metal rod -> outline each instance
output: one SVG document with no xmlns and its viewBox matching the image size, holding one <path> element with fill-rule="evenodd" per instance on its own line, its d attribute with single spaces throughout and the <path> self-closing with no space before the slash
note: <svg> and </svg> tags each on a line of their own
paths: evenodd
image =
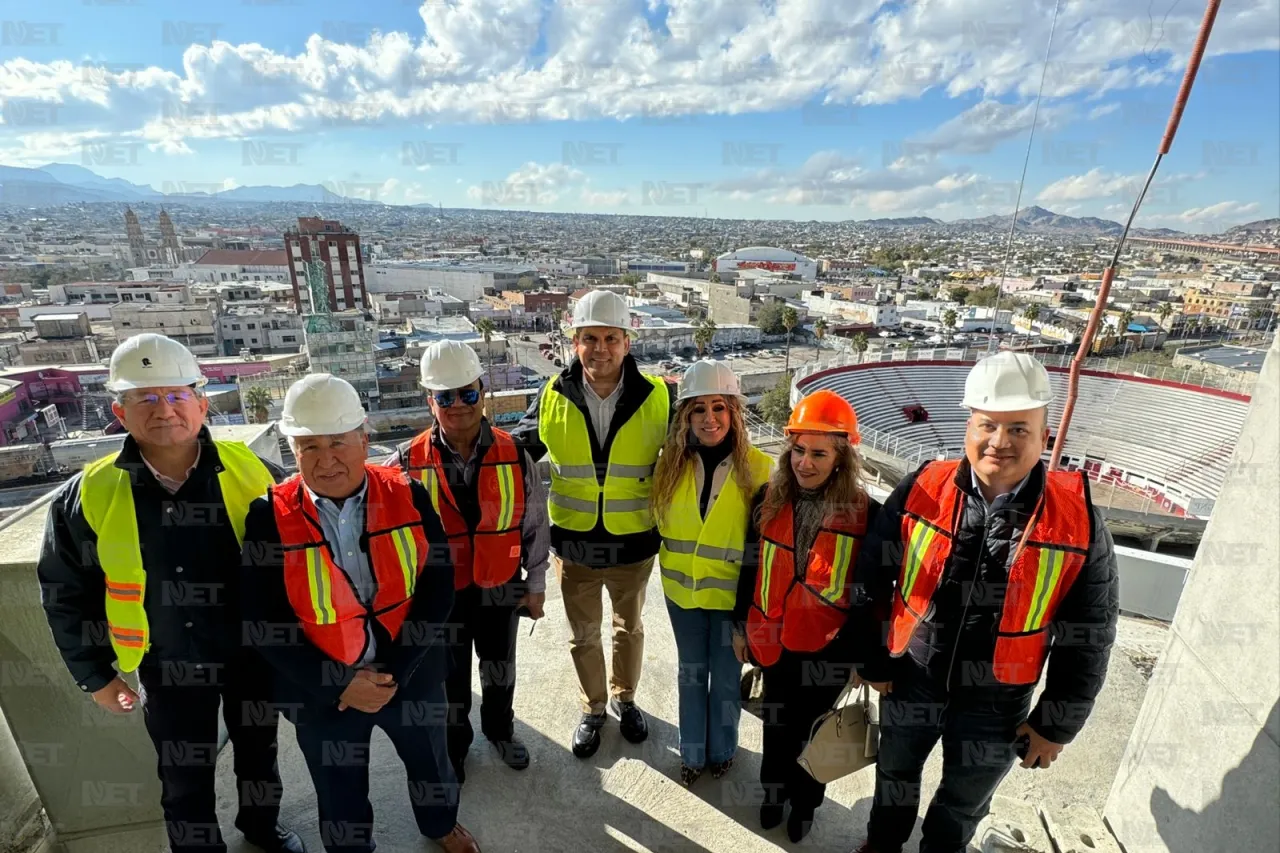
<svg viewBox="0 0 1280 853">
<path fill-rule="evenodd" d="M 1202 60 L 1221 0 L 1208 0 L 1206 10 L 1163 136 L 1154 162 L 1124 226 L 1111 261 L 1104 271 L 1097 298 L 1069 371 L 1068 392 L 1050 458 L 1049 470 L 1057 470 L 1070 427 L 1070 423 L 1078 393 L 1079 371 L 1092 346 L 1095 334 L 1105 311 L 1109 292 L 1127 236 L 1164 155 L 1170 150 Z"/>
</svg>

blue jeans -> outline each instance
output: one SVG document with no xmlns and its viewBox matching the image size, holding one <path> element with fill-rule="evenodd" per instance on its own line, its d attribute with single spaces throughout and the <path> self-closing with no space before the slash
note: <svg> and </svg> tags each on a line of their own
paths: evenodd
<svg viewBox="0 0 1280 853">
<path fill-rule="evenodd" d="M 900 851 L 913 830 L 919 806 L 923 765 L 940 739 L 943 746 L 942 781 L 926 811 L 920 853 L 963 853 L 987 813 L 996 790 L 1017 759 L 1013 731 L 1028 718 L 1033 689 L 970 688 L 966 691 L 948 691 L 932 681 L 917 667 L 907 661 L 894 676 L 892 692 L 880 697 L 881 724 L 875 790 L 867 838 L 880 851 Z"/>
<path fill-rule="evenodd" d="M 678 650 L 679 672 L 678 680 L 680 751 L 683 764 L 695 769 L 728 761 L 736 754 L 741 705 L 740 684 L 742 665 L 734 655 L 732 644 L 732 611 L 683 609 L 666 600 Z"/>
</svg>

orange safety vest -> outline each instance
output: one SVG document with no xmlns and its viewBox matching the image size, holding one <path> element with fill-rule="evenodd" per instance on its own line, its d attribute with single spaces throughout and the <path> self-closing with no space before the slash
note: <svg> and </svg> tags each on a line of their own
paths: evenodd
<svg viewBox="0 0 1280 853">
<path fill-rule="evenodd" d="M 1048 629 L 1056 611 L 1086 561 L 1090 541 L 1091 523 L 1086 480 L 1081 472 L 1048 472 L 1041 499 L 1011 565 L 994 652 L 993 676 L 1005 684 L 1036 684 L 1049 649 Z M 904 548 L 896 594 L 893 599 L 888 645 L 891 656 L 903 656 L 918 625 L 927 618 L 931 600 L 946 568 L 964 495 L 954 482 L 960 461 L 931 462 L 921 471 L 906 500 L 901 531 Z"/>
<path fill-rule="evenodd" d="M 803 576 L 796 573 L 793 508 L 788 504 L 761 530 L 760 561 L 753 600 L 748 616 L 746 634 L 752 657 L 764 667 L 777 663 L 783 648 L 795 652 L 816 652 L 827 646 L 845 624 L 850 606 L 850 596 L 846 583 L 856 561 L 860 543 L 866 532 L 866 510 L 824 520 L 811 546 Z"/>
<path fill-rule="evenodd" d="M 393 639 L 397 638 L 410 608 L 417 579 L 427 561 L 428 541 L 406 477 L 395 469 L 366 465 L 365 532 L 368 557 L 377 588 L 370 608 L 360 601 L 350 578 L 333 560 L 330 543 L 326 543 L 316 508 L 298 473 L 269 491 L 284 553 L 284 579 L 288 597 L 308 640 L 332 659 L 352 666 L 364 655 L 368 634 L 365 621 L 375 618 Z"/>
<path fill-rule="evenodd" d="M 521 452 L 508 432 L 491 427 L 493 442 L 485 451 L 480 463 L 475 485 L 481 515 L 474 529 L 469 527 L 461 512 L 444 473 L 439 449 L 432 440 L 434 427 L 415 436 L 409 447 L 407 470 L 410 476 L 420 481 L 427 489 L 447 535 L 455 568 L 455 590 L 461 590 L 473 582 L 483 588 L 499 587 L 512 579 L 520 567 L 522 548 L 521 530 L 525 507 L 524 477 L 520 462 Z"/>
</svg>

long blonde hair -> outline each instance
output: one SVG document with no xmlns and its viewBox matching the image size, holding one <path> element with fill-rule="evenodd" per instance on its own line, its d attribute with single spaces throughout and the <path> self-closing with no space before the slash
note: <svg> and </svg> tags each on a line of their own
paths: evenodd
<svg viewBox="0 0 1280 853">
<path fill-rule="evenodd" d="M 662 448 L 655 472 L 655 480 L 650 499 L 654 519 L 660 524 L 670 506 L 686 466 L 694 464 L 697 445 L 690 443 L 692 413 L 698 397 L 679 402 L 674 421 Z M 732 470 L 742 492 L 744 502 L 749 506 L 753 496 L 749 453 L 751 448 L 741 400 L 736 396 L 724 395 L 730 418 L 730 431 Z M 709 470 L 705 476 L 713 476 Z"/>
<path fill-rule="evenodd" d="M 823 502 L 825 507 L 824 522 L 855 516 L 866 510 L 869 498 L 864 486 L 860 458 L 853 445 L 842 434 L 832 434 L 837 463 L 824 487 Z M 800 488 L 791 464 L 791 455 L 799 436 L 787 435 L 778 462 L 768 484 L 765 498 L 758 509 L 757 526 L 762 528 L 776 517 L 783 507 L 794 503 L 799 495 Z"/>
</svg>

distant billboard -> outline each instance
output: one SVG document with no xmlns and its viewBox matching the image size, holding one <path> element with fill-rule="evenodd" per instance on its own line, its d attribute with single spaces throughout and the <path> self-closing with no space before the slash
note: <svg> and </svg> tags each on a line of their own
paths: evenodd
<svg viewBox="0 0 1280 853">
<path fill-rule="evenodd" d="M 797 265 L 793 262 L 782 262 L 758 260 L 754 261 L 748 260 L 737 262 L 737 269 L 760 269 L 775 272 L 795 271 Z"/>
</svg>

